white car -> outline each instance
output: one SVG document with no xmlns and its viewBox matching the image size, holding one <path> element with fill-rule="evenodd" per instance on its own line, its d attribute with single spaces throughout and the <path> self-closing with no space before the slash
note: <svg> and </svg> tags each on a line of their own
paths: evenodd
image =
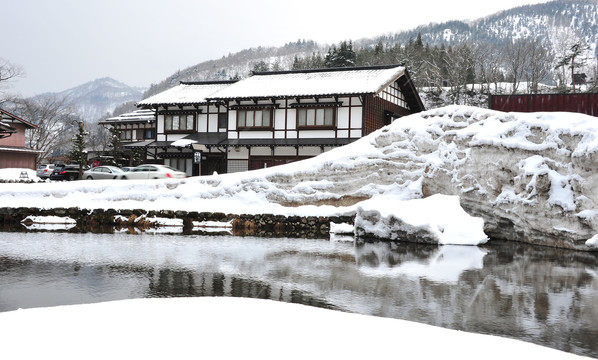
<svg viewBox="0 0 598 360">
<path fill-rule="evenodd" d="M 121 169 L 117 167 L 113 166 L 98 166 L 83 172 L 83 179 L 89 180 L 110 179 L 119 179 L 125 172 Z"/>
<path fill-rule="evenodd" d="M 178 170 L 169 166 L 154 164 L 148 164 L 146 165 L 141 165 L 134 168 L 127 172 L 123 173 L 120 179 L 126 180 L 129 179 L 158 179 L 181 178 L 186 178 L 186 173 Z"/>
</svg>

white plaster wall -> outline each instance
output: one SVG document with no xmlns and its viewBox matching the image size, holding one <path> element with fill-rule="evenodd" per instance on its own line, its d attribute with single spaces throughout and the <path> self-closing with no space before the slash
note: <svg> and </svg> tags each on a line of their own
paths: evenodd
<svg viewBox="0 0 598 360">
<path fill-rule="evenodd" d="M 320 154 L 321 153 L 321 149 L 318 147 L 300 147 L 299 150 L 299 156 L 316 156 Z"/>
<path fill-rule="evenodd" d="M 229 112 L 228 127 L 229 130 L 236 130 L 237 116 L 237 112 L 233 110 Z"/>
<path fill-rule="evenodd" d="M 272 132 L 270 131 L 243 131 L 239 132 L 239 138 L 242 139 L 271 139 L 272 137 Z"/>
<path fill-rule="evenodd" d="M 274 120 L 274 128 L 277 129 L 285 129 L 285 110 L 283 109 L 278 109 L 274 111 L 273 110 Z"/>
<path fill-rule="evenodd" d="M 363 136 L 362 135 L 362 134 L 361 130 L 351 130 L 350 135 L 351 138 L 355 138 Z"/>
<path fill-rule="evenodd" d="M 302 130 L 304 131 L 299 131 L 299 137 L 302 138 L 334 138 L 335 136 L 335 131 L 333 130 Z"/>
<path fill-rule="evenodd" d="M 347 108 L 339 108 L 337 114 L 337 127 L 340 128 L 348 128 L 349 124 L 349 109 Z"/>
<path fill-rule="evenodd" d="M 362 107 L 357 107 L 359 108 L 352 108 L 351 111 L 351 128 L 361 128 L 362 126 Z"/>
<path fill-rule="evenodd" d="M 272 152 L 271 148 L 267 147 L 255 147 L 251 148 L 251 155 L 254 156 L 272 156 Z"/>
<path fill-rule="evenodd" d="M 199 114 L 197 117 L 198 120 L 197 121 L 198 124 L 197 129 L 198 132 L 206 132 L 207 130 L 207 115 L 205 114 Z"/>
<path fill-rule="evenodd" d="M 287 130 L 295 130 L 296 128 L 296 109 L 292 108 L 294 109 L 288 109 L 287 116 L 287 122 L 288 122 L 287 126 Z"/>
<path fill-rule="evenodd" d="M 294 156 L 296 155 L 296 151 L 295 148 L 291 147 L 276 147 L 274 150 L 274 155 L 277 156 Z"/>
<path fill-rule="evenodd" d="M 165 141 L 166 138 L 164 134 L 164 116 L 162 115 L 158 115 L 157 118 L 157 130 L 156 128 L 157 134 L 157 141 Z"/>
<path fill-rule="evenodd" d="M 210 114 L 209 119 L 209 124 L 208 128 L 210 132 L 218 132 L 218 114 Z"/>
<path fill-rule="evenodd" d="M 347 130 L 339 130 L 338 133 L 338 137 L 341 138 L 348 138 L 349 136 L 349 131 Z"/>
<path fill-rule="evenodd" d="M 229 147 L 228 150 L 227 155 L 228 159 L 248 159 L 249 155 L 249 152 L 247 148 L 243 147 L 236 148 L 232 147 Z"/>
</svg>

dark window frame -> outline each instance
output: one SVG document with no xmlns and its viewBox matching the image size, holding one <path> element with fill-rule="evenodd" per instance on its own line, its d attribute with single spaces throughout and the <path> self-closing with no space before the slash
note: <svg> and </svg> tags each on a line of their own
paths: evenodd
<svg viewBox="0 0 598 360">
<path fill-rule="evenodd" d="M 196 127 L 197 115 L 194 113 L 184 112 L 179 113 L 167 113 L 163 114 L 164 118 L 164 133 L 169 134 L 188 134 L 196 132 Z M 182 116 L 186 117 L 185 129 L 180 129 L 181 120 L 180 120 Z M 179 118 L 178 119 L 178 128 L 173 130 L 173 125 L 175 117 Z M 190 130 L 188 127 L 189 116 L 191 116 L 192 127 Z M 166 126 L 169 123 L 168 118 L 170 118 L 170 126 Z"/>
<path fill-rule="evenodd" d="M 305 107 L 296 107 L 296 126 L 298 130 L 332 130 L 336 129 L 338 112 L 336 106 L 309 106 Z M 324 117 L 324 124 L 318 125 L 317 122 L 317 112 L 322 110 L 325 117 L 327 110 L 330 110 L 332 114 L 331 124 L 326 123 L 326 119 Z M 308 124 L 307 116 L 310 110 L 314 112 L 313 124 Z M 300 124 L 301 112 L 305 112 L 306 124 Z"/>
<path fill-rule="evenodd" d="M 237 126 L 237 130 L 244 131 L 262 131 L 266 130 L 268 131 L 272 131 L 274 126 L 274 110 L 270 107 L 265 107 L 263 108 L 255 108 L 241 109 L 237 109 L 236 120 Z M 263 114 L 268 112 L 269 116 L 269 125 L 262 125 L 258 126 L 254 125 L 247 125 L 247 114 L 252 112 L 253 116 L 253 121 L 255 124 L 255 115 L 258 111 L 262 113 L 262 123 L 263 121 Z M 241 118 L 245 119 L 244 120 L 244 124 L 241 126 Z M 241 114 L 245 114 L 242 118 Z"/>
</svg>

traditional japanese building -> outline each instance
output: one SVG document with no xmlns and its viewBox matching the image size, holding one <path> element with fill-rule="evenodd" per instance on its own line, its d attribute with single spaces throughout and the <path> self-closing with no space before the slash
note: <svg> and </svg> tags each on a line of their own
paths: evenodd
<svg viewBox="0 0 598 360">
<path fill-rule="evenodd" d="M 227 172 L 244 171 L 287 163 L 315 156 L 333 148 L 350 143 L 390 123 L 396 118 L 424 110 L 424 106 L 404 66 L 384 66 L 341 68 L 255 73 L 251 77 L 233 84 L 209 97 L 209 101 L 223 106 L 228 110 L 227 149 Z"/>
<path fill-rule="evenodd" d="M 154 151 L 146 151 L 146 146 L 155 141 L 156 135 L 156 115 L 154 110 L 150 109 L 140 109 L 129 113 L 126 113 L 99 121 L 100 125 L 113 127 L 118 129 L 120 140 L 123 145 L 126 155 L 132 158 L 132 152 L 135 148 L 144 150 L 144 156 L 147 161 L 155 161 L 157 157 Z"/>
<path fill-rule="evenodd" d="M 156 136 L 154 141 L 143 145 L 150 153 L 154 154 L 160 162 L 186 172 L 190 176 L 211 174 L 215 172 L 226 173 L 226 155 L 227 148 L 224 143 L 227 139 L 228 121 L 228 110 L 217 103 L 209 103 L 207 97 L 231 85 L 235 81 L 214 81 L 212 82 L 183 82 L 179 85 L 141 101 L 136 106 L 155 111 L 156 117 Z"/>
<path fill-rule="evenodd" d="M 26 148 L 26 129 L 36 129 L 37 126 L 5 110 L 0 108 L 0 168 L 23 168 L 36 169 L 37 156 L 42 152 Z"/>
<path fill-rule="evenodd" d="M 237 172 L 278 165 L 316 156 L 335 147 L 348 144 L 390 123 L 396 118 L 425 110 L 405 67 L 397 65 L 253 73 L 251 77 L 240 81 L 184 83 L 137 103 L 139 107 L 154 110 L 156 114 L 156 139 L 142 146 L 148 151 L 154 151 L 157 160 L 193 175 Z"/>
</svg>

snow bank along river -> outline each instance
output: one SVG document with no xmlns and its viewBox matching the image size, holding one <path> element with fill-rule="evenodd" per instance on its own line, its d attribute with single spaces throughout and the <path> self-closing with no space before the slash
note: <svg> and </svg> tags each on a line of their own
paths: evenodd
<svg viewBox="0 0 598 360">
<path fill-rule="evenodd" d="M 598 124 L 595 117 L 571 113 L 507 113 L 462 106 L 451 106 L 407 116 L 353 143 L 307 160 L 263 170 L 186 179 L 178 181 L 82 181 L 67 183 L 0 184 L 0 207 L 76 207 L 83 208 L 206 211 L 245 214 L 264 213 L 301 216 L 356 215 L 356 232 L 362 235 L 393 239 L 398 232 L 404 240 L 417 240 L 424 231 L 431 242 L 452 243 L 458 236 L 460 244 L 480 244 L 489 237 L 582 250 L 598 250 L 598 162 Z M 408 202 L 437 194 L 445 196 L 433 206 L 446 210 L 437 212 L 433 220 L 427 215 L 409 220 L 387 204 L 391 199 L 403 209 L 416 205 Z M 456 196 L 465 212 L 460 221 L 470 227 L 448 236 L 455 202 L 450 196 Z M 483 218 L 483 223 L 467 217 Z M 480 236 L 481 226 L 486 236 Z"/>
</svg>

